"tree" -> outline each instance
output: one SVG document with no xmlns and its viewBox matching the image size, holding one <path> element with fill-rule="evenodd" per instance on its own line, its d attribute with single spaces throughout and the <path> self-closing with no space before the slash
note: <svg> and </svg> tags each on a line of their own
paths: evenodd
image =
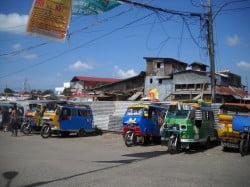
<svg viewBox="0 0 250 187">
<path fill-rule="evenodd" d="M 13 90 L 9 88 L 5 88 L 4 91 L 4 93 L 11 94 L 15 92 Z"/>
<path fill-rule="evenodd" d="M 72 96 L 71 89 L 72 88 L 65 88 L 63 92 L 63 95 L 68 96 Z"/>
<path fill-rule="evenodd" d="M 49 95 L 54 94 L 53 90 L 46 90 L 41 94 L 44 95 Z"/>
</svg>

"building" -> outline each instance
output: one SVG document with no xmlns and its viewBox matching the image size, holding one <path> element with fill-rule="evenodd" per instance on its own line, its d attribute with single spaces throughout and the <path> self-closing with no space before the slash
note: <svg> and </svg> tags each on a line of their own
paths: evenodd
<svg viewBox="0 0 250 187">
<path fill-rule="evenodd" d="M 64 89 L 70 88 L 70 82 L 65 82 L 63 85 L 63 87 L 56 87 L 54 93 L 57 95 L 61 95 L 64 91 Z"/>
<path fill-rule="evenodd" d="M 189 65 L 187 63 L 171 58 L 166 58 L 144 57 L 146 64 L 146 72 L 142 72 L 136 76 L 121 80 L 117 79 L 83 77 L 77 76 L 71 80 L 71 87 L 74 95 L 80 95 L 88 91 L 88 96 L 90 93 L 95 100 L 138 100 L 142 99 L 164 101 L 194 99 L 202 99 L 207 101 L 211 101 L 211 79 L 210 72 L 206 70 L 208 66 L 199 62 L 194 62 Z M 241 77 L 226 70 L 216 72 L 215 76 L 216 82 L 216 102 L 240 102 L 244 100 L 248 94 L 243 88 L 241 81 Z"/>
<path fill-rule="evenodd" d="M 146 73 L 142 71 L 141 73 L 135 76 L 125 79 L 112 83 L 107 84 L 93 88 L 94 89 L 90 89 L 96 93 L 96 99 L 99 100 L 111 100 L 115 101 L 122 100 L 140 100 L 144 95 L 143 96 L 144 85 Z"/>
<path fill-rule="evenodd" d="M 113 83 L 118 81 L 121 79 L 109 78 L 103 78 L 93 77 L 79 76 L 74 76 L 70 82 L 70 84 L 72 95 L 80 95 L 85 94 L 86 90 L 109 83 Z"/>
<path fill-rule="evenodd" d="M 145 95 L 149 95 L 149 97 L 154 97 L 160 101 L 173 100 L 198 99 L 203 99 L 211 102 L 211 79 L 210 72 L 207 72 L 207 65 L 198 62 L 194 62 L 189 65 L 183 62 L 170 58 L 159 58 L 145 57 L 146 63 L 146 74 L 144 92 Z M 247 94 L 247 92 L 243 90 L 243 87 L 241 83 L 241 77 L 227 70 L 225 71 L 220 71 L 216 72 L 216 102 L 236 102 L 243 99 Z"/>
<path fill-rule="evenodd" d="M 161 101 L 166 100 L 172 93 L 174 89 L 173 76 L 175 73 L 185 71 L 188 65 L 189 64 L 170 58 L 163 58 L 143 57 L 146 61 L 146 76 L 144 86 L 144 94 L 151 97 L 155 97 L 155 99 L 157 99 Z M 151 90 L 155 90 L 156 94 L 150 96 Z"/>
</svg>

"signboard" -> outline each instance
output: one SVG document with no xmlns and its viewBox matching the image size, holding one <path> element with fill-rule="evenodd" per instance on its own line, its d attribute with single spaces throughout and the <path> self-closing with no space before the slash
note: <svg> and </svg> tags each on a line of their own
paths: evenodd
<svg viewBox="0 0 250 187">
<path fill-rule="evenodd" d="M 72 14 L 78 15 L 79 14 L 83 14 L 87 15 L 92 14 L 96 14 L 104 12 L 114 8 L 115 7 L 121 4 L 115 0 L 74 0 L 73 3 L 73 7 Z"/>
<path fill-rule="evenodd" d="M 34 0 L 27 27 L 27 32 L 32 34 L 46 36 L 54 39 L 63 40 L 65 39 L 71 14 L 72 0 Z"/>
</svg>

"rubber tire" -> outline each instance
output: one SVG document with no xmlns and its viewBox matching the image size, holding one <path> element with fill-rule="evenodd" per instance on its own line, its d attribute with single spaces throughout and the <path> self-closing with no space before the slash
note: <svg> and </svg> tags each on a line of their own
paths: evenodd
<svg viewBox="0 0 250 187">
<path fill-rule="evenodd" d="M 159 136 L 153 136 L 152 139 L 153 143 L 157 145 L 161 144 L 161 137 Z"/>
<path fill-rule="evenodd" d="M 84 129 L 80 129 L 78 132 L 78 136 L 81 137 L 87 136 L 86 135 L 86 131 Z"/>
<path fill-rule="evenodd" d="M 62 131 L 60 132 L 62 137 L 66 137 L 69 136 L 70 132 L 66 131 Z"/>
<path fill-rule="evenodd" d="M 126 133 L 124 138 L 125 144 L 127 147 L 130 147 L 136 144 L 136 138 L 137 140 L 136 135 L 133 136 L 133 140 L 131 142 L 130 137 L 130 133 Z"/>
<path fill-rule="evenodd" d="M 150 142 L 150 136 L 144 136 L 143 139 L 143 143 L 142 141 L 143 145 L 148 145 Z"/>
<path fill-rule="evenodd" d="M 204 147 L 206 149 L 212 148 L 211 147 L 211 142 L 210 137 L 207 137 Z"/>
<path fill-rule="evenodd" d="M 246 155 L 247 155 L 248 150 L 247 139 L 245 138 L 241 140 L 240 143 L 240 153 L 242 157 Z"/>
<path fill-rule="evenodd" d="M 224 146 L 222 146 L 223 153 L 224 152 L 226 152 L 230 149 L 228 147 Z"/>
<path fill-rule="evenodd" d="M 177 153 L 177 148 L 178 147 L 174 146 L 175 139 L 169 139 L 168 144 L 168 151 L 170 154 L 174 154 Z"/>
<path fill-rule="evenodd" d="M 103 134 L 102 130 L 96 127 L 95 130 L 96 135 L 102 135 Z"/>
<path fill-rule="evenodd" d="M 43 139 L 44 137 L 44 139 L 50 137 L 51 133 L 51 130 L 49 126 L 48 125 L 44 125 L 46 126 L 43 126 L 40 133 Z"/>
<path fill-rule="evenodd" d="M 22 132 L 27 135 L 31 133 L 31 129 L 32 130 L 30 125 L 27 123 L 26 123 L 22 125 Z"/>
</svg>

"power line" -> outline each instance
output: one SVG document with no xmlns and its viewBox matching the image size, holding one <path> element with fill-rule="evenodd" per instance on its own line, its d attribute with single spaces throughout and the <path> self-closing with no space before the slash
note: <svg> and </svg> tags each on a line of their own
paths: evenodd
<svg viewBox="0 0 250 187">
<path fill-rule="evenodd" d="M 83 31 L 91 28 L 97 25 L 110 21 L 115 18 L 117 18 L 117 17 L 122 15 L 132 10 L 132 8 L 130 8 L 126 10 L 114 15 L 104 19 L 96 21 L 96 22 L 89 25 L 85 27 L 79 29 L 70 33 L 69 32 L 67 36 L 70 38 L 70 37 Z M 36 48 L 41 47 L 41 46 L 49 44 L 51 42 L 45 42 L 43 43 L 42 43 L 25 48 L 24 48 L 14 51 L 6 53 L 0 54 L 0 57 L 5 56 L 12 55 L 16 55 L 22 53 L 22 52 L 30 50 Z"/>
<path fill-rule="evenodd" d="M 19 50 L 13 51 L 8 53 L 0 54 L 0 58 L 2 56 L 12 55 L 16 55 L 28 50 L 34 49 L 45 45 L 49 43 L 48 42 L 45 42 L 32 46 L 25 48 L 23 48 Z"/>
<path fill-rule="evenodd" d="M 107 36 L 112 34 L 117 31 L 121 30 L 127 27 L 150 16 L 154 14 L 155 13 L 149 13 L 151 14 L 147 14 L 147 15 L 137 19 L 122 26 L 112 30 L 112 31 L 109 32 L 93 39 L 85 43 L 79 45 L 73 48 L 68 50 L 64 50 L 64 51 L 54 56 L 40 62 L 28 67 L 23 68 L 17 71 L 15 71 L 6 75 L 0 77 L 0 79 L 10 76 L 14 74 L 19 73 L 26 70 L 37 66 L 48 62 L 54 59 L 71 52 L 83 47 L 92 43 Z"/>
</svg>

